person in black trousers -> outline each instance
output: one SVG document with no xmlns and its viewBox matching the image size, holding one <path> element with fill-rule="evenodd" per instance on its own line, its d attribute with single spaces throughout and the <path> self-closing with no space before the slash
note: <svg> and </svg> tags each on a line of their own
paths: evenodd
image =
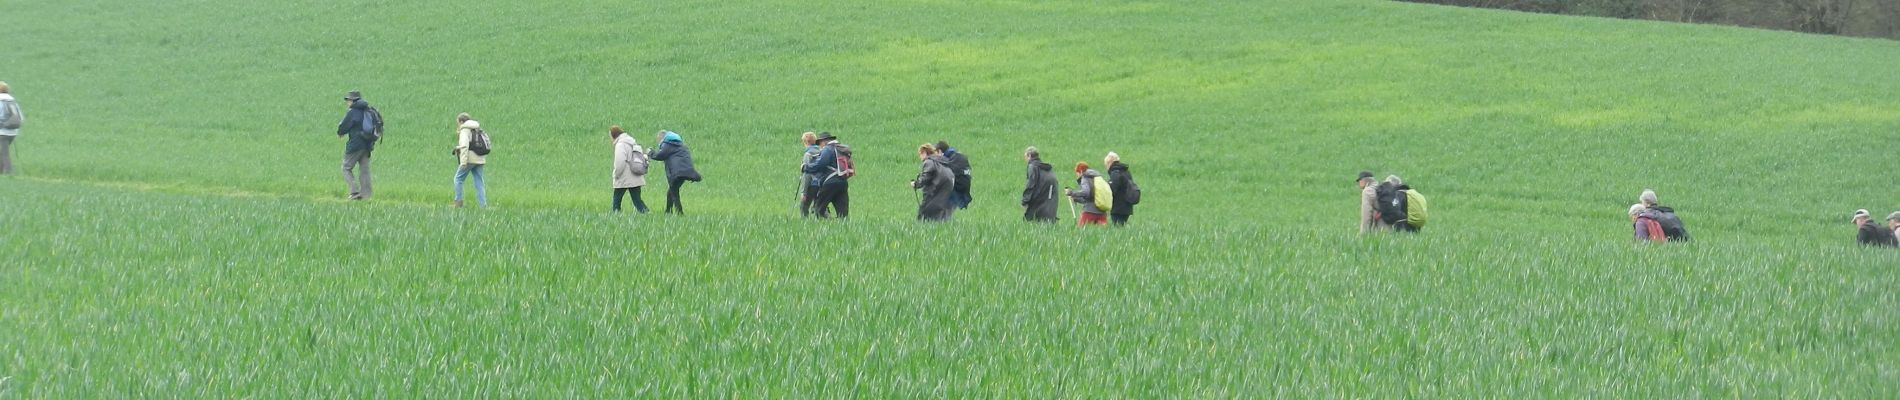
<svg viewBox="0 0 1900 400">
<path fill-rule="evenodd" d="M 680 135 L 670 131 L 664 131 L 659 132 L 659 139 L 662 143 L 659 150 L 649 155 L 649 159 L 664 162 L 668 183 L 667 202 L 664 212 L 670 214 L 684 214 L 680 196 L 680 189 L 686 181 L 699 182 L 703 179 L 695 169 L 690 151 L 684 143 Z"/>
</svg>

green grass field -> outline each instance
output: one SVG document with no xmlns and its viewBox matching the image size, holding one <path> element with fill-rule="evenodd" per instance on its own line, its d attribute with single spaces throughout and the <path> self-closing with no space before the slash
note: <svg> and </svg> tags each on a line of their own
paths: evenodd
<svg viewBox="0 0 1900 400">
<path fill-rule="evenodd" d="M 1855 247 L 1850 211 L 1900 209 L 1889 158 L 1900 142 L 1900 43 L 1728 28 L 1510 13 L 1359 0 L 1181 3 L 1105 2 L 676 2 L 464 3 L 443 1 L 117 2 L 77 0 L 12 4 L 0 12 L 1 72 L 30 117 L 14 151 L 21 174 L 0 181 L 0 398 L 583 397 L 759 398 L 1023 397 L 1884 398 L 1900 393 L 1900 252 Z M 1131 230 L 1086 230 L 1019 224 L 1020 149 L 1033 144 L 1058 166 L 1121 152 L 1146 192 Z M 609 124 L 624 125 L 645 143 L 660 128 L 685 134 L 707 182 L 686 188 L 687 217 L 608 215 Z M 858 150 L 852 222 L 813 223 L 791 215 L 797 133 L 836 132 Z M 948 225 L 912 223 L 916 144 L 944 138 L 972 156 L 977 203 Z M 1432 197 L 1433 223 L 1419 237 L 1357 237 L 1354 172 L 1397 173 Z M 376 151 L 377 200 L 344 203 L 334 128 L 349 89 L 358 89 L 389 118 L 390 137 Z M 453 116 L 465 110 L 480 118 L 499 144 L 488 171 L 493 210 L 449 210 Z M 1657 247 L 1631 245 L 1624 209 L 1650 187 L 1686 218 L 1698 242 Z"/>
</svg>

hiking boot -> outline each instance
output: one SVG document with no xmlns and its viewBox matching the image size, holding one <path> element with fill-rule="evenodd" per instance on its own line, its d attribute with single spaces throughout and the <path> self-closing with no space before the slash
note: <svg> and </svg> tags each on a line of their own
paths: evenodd
<svg viewBox="0 0 1900 400">
<path fill-rule="evenodd" d="M 464 206 L 463 201 L 453 201 L 453 207 L 456 208 L 463 208 Z"/>
</svg>

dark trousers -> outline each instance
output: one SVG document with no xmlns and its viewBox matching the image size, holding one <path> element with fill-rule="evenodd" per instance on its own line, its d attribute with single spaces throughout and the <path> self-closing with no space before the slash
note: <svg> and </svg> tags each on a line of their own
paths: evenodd
<svg viewBox="0 0 1900 400">
<path fill-rule="evenodd" d="M 664 212 L 670 214 L 684 214 L 683 205 L 681 204 L 680 193 L 682 185 L 688 181 L 683 178 L 673 178 L 668 181 L 667 201 Z"/>
<path fill-rule="evenodd" d="M 617 212 L 621 211 L 622 199 L 624 193 L 630 199 L 637 212 L 644 214 L 648 212 L 648 208 L 641 196 L 641 187 L 634 187 L 630 188 L 614 188 L 614 197 L 612 203 L 612 211 Z"/>
<path fill-rule="evenodd" d="M 16 136 L 0 136 L 0 175 L 8 175 L 13 173 L 11 158 L 11 145 Z"/>
<path fill-rule="evenodd" d="M 1409 222 L 1402 221 L 1392 225 L 1392 230 L 1400 232 L 1416 233 L 1420 231 L 1420 229 L 1410 224 Z"/>
<path fill-rule="evenodd" d="M 849 210 L 849 203 L 848 184 L 822 185 L 818 190 L 814 206 L 816 215 L 820 218 L 830 218 L 828 211 L 835 211 L 838 218 L 848 218 Z"/>
<path fill-rule="evenodd" d="M 1110 217 L 1111 223 L 1115 226 L 1125 226 L 1129 219 L 1131 215 L 1129 214 L 1111 214 Z"/>
</svg>

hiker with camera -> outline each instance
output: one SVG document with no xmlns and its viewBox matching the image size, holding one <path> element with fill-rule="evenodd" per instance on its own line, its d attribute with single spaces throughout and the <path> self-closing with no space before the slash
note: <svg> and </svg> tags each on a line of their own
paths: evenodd
<svg viewBox="0 0 1900 400">
<path fill-rule="evenodd" d="M 484 168 L 487 154 L 490 155 L 492 143 L 478 121 L 472 119 L 468 113 L 460 113 L 456 119 L 458 124 L 456 145 L 451 149 L 451 154 L 458 157 L 458 167 L 454 177 L 454 208 L 464 208 L 464 182 L 472 175 L 478 203 L 483 209 L 488 206 L 485 193 Z"/>
</svg>

